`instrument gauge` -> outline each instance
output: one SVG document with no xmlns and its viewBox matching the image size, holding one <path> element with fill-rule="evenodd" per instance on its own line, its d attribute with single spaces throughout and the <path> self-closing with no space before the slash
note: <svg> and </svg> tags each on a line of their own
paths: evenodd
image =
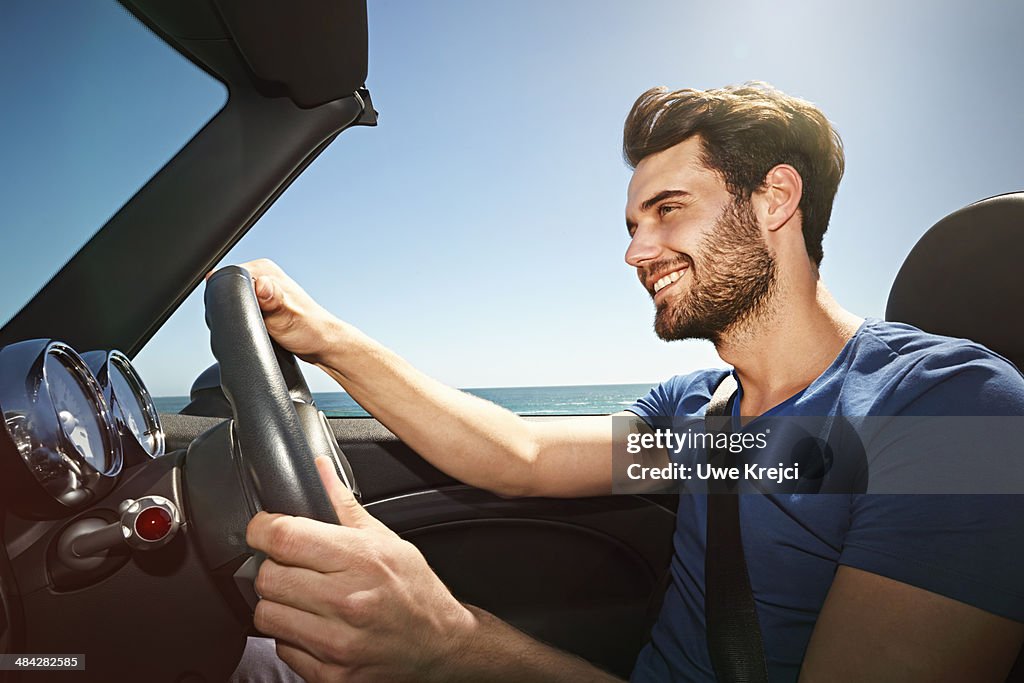
<svg viewBox="0 0 1024 683">
<path fill-rule="evenodd" d="M 142 459 L 158 457 L 164 455 L 165 445 L 164 434 L 156 407 L 140 376 L 124 354 L 116 350 L 107 352 L 94 351 L 83 354 L 84 359 L 95 374 L 103 392 L 104 397 L 111 409 L 113 419 L 121 439 L 126 458 L 141 453 Z"/>
<path fill-rule="evenodd" d="M 15 343 L 0 349 L 0 410 L 4 416 L 0 435 L 0 482 L 13 509 L 26 516 L 50 518 L 63 516 L 97 500 L 111 490 L 122 465 L 122 452 L 101 387 L 85 362 L 72 348 L 60 342 L 42 339 Z"/>
<path fill-rule="evenodd" d="M 45 384 L 61 430 L 66 440 L 61 440 L 58 446 L 69 465 L 73 468 L 83 460 L 97 472 L 108 473 L 113 467 L 113 458 L 109 442 L 109 430 L 103 416 L 107 409 L 99 401 L 99 387 L 90 387 L 88 382 L 83 379 L 80 367 L 76 369 L 63 349 L 53 348 L 45 357 L 43 371 Z M 95 384 L 90 374 L 88 379 Z"/>
</svg>

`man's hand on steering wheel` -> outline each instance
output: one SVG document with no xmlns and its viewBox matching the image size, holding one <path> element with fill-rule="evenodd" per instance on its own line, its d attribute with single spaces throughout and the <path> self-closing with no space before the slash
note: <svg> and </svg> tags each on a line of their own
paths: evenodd
<svg viewBox="0 0 1024 683">
<path fill-rule="evenodd" d="M 307 362 L 316 363 L 323 352 L 333 344 L 340 321 L 312 298 L 274 262 L 268 259 L 259 259 L 241 264 L 253 278 L 256 295 L 268 333 L 279 345 Z"/>
<path fill-rule="evenodd" d="M 211 327 L 211 345 L 222 367 L 222 383 L 232 403 L 243 464 L 264 509 L 288 514 L 257 513 L 247 525 L 247 546 L 266 553 L 255 587 L 261 598 L 254 617 L 255 627 L 277 640 L 278 656 L 308 681 L 486 680 L 491 681 L 612 681 L 616 679 L 579 658 L 544 645 L 476 607 L 459 604 L 416 549 L 366 512 L 339 479 L 330 458 L 319 457 L 313 465 L 311 444 L 293 433 L 300 428 L 290 392 L 310 393 L 291 355 L 275 352 L 263 328 L 282 347 L 312 363 L 360 344 L 386 359 L 377 361 L 377 370 L 392 377 L 392 384 L 415 392 L 415 383 L 400 378 L 403 362 L 324 310 L 273 262 L 258 260 L 213 274 L 207 292 L 207 320 Z M 429 429 L 444 401 L 439 400 L 420 416 Z M 322 366 L 335 376 L 341 373 L 325 362 Z M 306 436 L 334 438 L 314 430 Z"/>
<path fill-rule="evenodd" d="M 339 478 L 330 458 L 318 457 L 316 467 L 330 506 L 342 526 L 306 517 L 260 512 L 248 523 L 246 541 L 250 548 L 266 553 L 254 587 L 261 598 L 255 610 L 254 623 L 259 631 L 276 639 L 279 657 L 307 680 L 416 680 L 448 678 L 440 670 L 457 659 L 457 643 L 466 640 L 459 635 L 471 631 L 477 619 L 451 595 L 417 549 L 366 512 Z M 342 341 L 337 332 L 345 325 L 320 306 L 273 262 L 259 259 L 242 265 L 252 278 L 257 302 L 269 336 L 286 350 L 308 361 Z"/>
<path fill-rule="evenodd" d="M 255 626 L 262 632 L 277 639 L 277 651 L 282 660 L 307 681 L 363 680 L 444 680 L 446 665 L 457 659 L 460 635 L 471 632 L 475 619 L 469 610 L 457 601 L 432 571 L 419 551 L 365 511 L 341 482 L 327 458 L 317 458 L 317 469 L 342 526 L 291 516 L 261 512 L 247 525 L 247 544 L 269 555 L 259 572 L 255 587 L 262 598 L 255 611 Z"/>
</svg>

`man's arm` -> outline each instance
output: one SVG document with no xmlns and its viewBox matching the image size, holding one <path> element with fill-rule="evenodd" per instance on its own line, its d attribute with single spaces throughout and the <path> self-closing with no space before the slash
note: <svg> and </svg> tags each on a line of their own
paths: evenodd
<svg viewBox="0 0 1024 683">
<path fill-rule="evenodd" d="M 392 351 L 343 322 L 335 321 L 328 349 L 317 364 L 344 387 L 358 403 L 422 457 L 460 481 L 507 496 L 539 496 L 572 497 L 609 494 L 612 489 L 613 416 L 583 417 L 541 422 L 527 420 L 498 405 L 446 385 L 422 373 Z"/>
<path fill-rule="evenodd" d="M 800 681 L 807 683 L 826 681 L 832 683 L 883 681 L 915 683 L 1004 682 L 1024 641 L 1024 625 L 941 595 L 875 574 L 846 566 L 840 566 L 816 624 L 802 667 Z"/>
<path fill-rule="evenodd" d="M 257 577 L 256 588 L 261 597 L 253 621 L 260 631 L 277 639 L 277 654 L 306 681 L 516 681 L 559 682 L 582 681 L 609 682 L 619 680 L 576 657 L 541 644 L 482 610 L 460 604 L 434 575 L 418 550 L 367 513 L 339 480 L 330 461 L 319 457 L 316 463 L 326 490 L 343 527 L 302 518 L 259 513 L 247 527 L 247 544 L 268 554 Z"/>
<path fill-rule="evenodd" d="M 933 355 L 900 382 L 909 396 L 893 407 L 898 415 L 868 429 L 869 489 L 897 491 L 921 482 L 920 490 L 940 493 L 961 490 L 977 493 L 926 495 L 890 493 L 854 496 L 840 564 L 811 637 L 801 673 L 801 681 L 994 681 L 1004 682 L 1024 642 L 1024 602 L 1021 598 L 1021 540 L 1024 536 L 1024 498 L 1020 494 L 1000 495 L 982 493 L 984 483 L 999 491 L 1007 481 L 1019 481 L 1019 417 L 1024 414 L 1024 379 L 1008 362 L 979 347 L 962 347 L 956 356 Z M 1009 442 L 1004 451 L 996 451 L 1000 466 L 984 469 L 982 452 Z M 994 416 L 1007 417 L 981 421 L 972 416 Z M 974 471 L 960 467 L 966 460 Z"/>
<path fill-rule="evenodd" d="M 497 405 L 445 385 L 420 372 L 396 354 L 323 309 L 273 262 L 262 260 L 242 264 L 256 279 L 256 291 L 269 333 L 280 345 L 324 369 L 368 412 L 429 462 L 461 481 L 505 496 L 543 496 L 566 497 L 609 494 L 612 487 L 612 416 L 590 417 L 544 422 L 530 422 Z M 642 420 L 626 412 L 621 417 L 635 419 L 637 429 L 647 429 Z"/>
</svg>

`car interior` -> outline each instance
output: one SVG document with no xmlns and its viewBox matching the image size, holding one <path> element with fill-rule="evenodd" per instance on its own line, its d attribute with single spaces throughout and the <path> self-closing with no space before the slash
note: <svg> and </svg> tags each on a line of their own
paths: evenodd
<svg viewBox="0 0 1024 683">
<path fill-rule="evenodd" d="M 462 484 L 432 467 L 373 418 L 326 418 L 318 409 L 294 358 L 270 342 L 246 271 L 230 266 L 204 278 L 305 168 L 347 128 L 377 124 L 367 79 L 367 17 L 365 0 L 274 2 L 270 0 L 121 0 L 121 4 L 165 42 L 230 89 L 225 107 L 102 227 L 84 247 L 0 330 L 0 405 L 6 424 L 0 432 L 3 550 L 0 556 L 0 653 L 81 653 L 87 671 L 0 673 L 1 680 L 224 681 L 235 668 L 252 628 L 254 557 L 245 543 L 245 524 L 260 508 L 336 522 L 313 465 L 314 456 L 327 455 L 370 512 L 419 548 L 455 597 L 491 612 L 534 636 L 627 678 L 657 614 L 667 572 L 677 499 L 671 495 L 625 495 L 580 499 L 508 499 Z M 886 317 L 939 333 L 975 339 L 1020 365 L 1024 358 L 1024 322 L 1007 311 L 1019 310 L 1024 289 L 1017 262 L 1024 249 L 1024 192 L 980 200 L 937 223 L 911 252 L 892 287 Z M 192 291 L 205 285 L 206 320 L 217 365 L 195 380 L 190 405 L 179 414 L 159 414 L 130 361 Z M 114 265 L 139 286 L 123 289 L 114 308 L 104 276 Z M 163 246 L 158 261 L 131 258 L 155 242 Z M 968 263 L 976 277 L 952 279 L 945 274 Z M 79 306 L 59 306 L 73 295 Z"/>
</svg>

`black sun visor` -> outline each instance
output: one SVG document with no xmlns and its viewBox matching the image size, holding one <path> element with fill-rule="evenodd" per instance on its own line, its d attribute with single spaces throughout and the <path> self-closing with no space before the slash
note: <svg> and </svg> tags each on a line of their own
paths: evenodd
<svg viewBox="0 0 1024 683">
<path fill-rule="evenodd" d="M 123 0 L 123 4 L 169 43 L 198 65 L 229 84 L 236 86 L 242 77 L 264 96 L 288 96 L 300 107 L 309 108 L 350 95 L 363 85 L 367 76 L 367 13 L 365 0 L 288 0 L 175 0 Z M 222 52 L 203 49 L 209 41 L 230 41 L 244 63 L 246 73 L 240 74 L 235 60 L 223 61 Z"/>
</svg>

